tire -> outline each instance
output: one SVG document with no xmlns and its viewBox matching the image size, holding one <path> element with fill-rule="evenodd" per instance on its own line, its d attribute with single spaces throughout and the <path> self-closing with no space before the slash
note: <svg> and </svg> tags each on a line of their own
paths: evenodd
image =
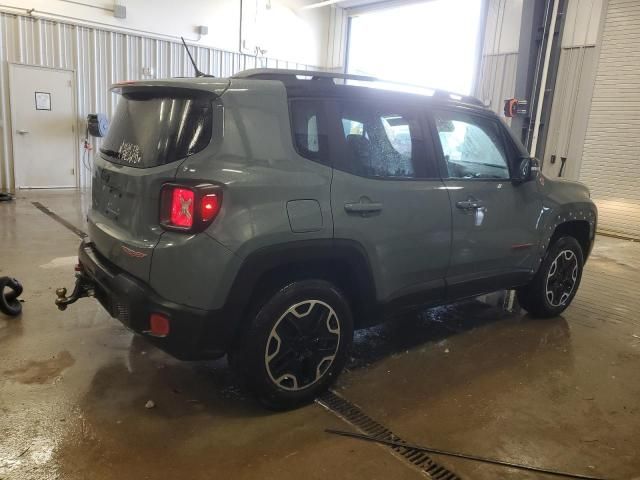
<svg viewBox="0 0 640 480">
<path fill-rule="evenodd" d="M 265 301 L 253 306 L 249 327 L 235 350 L 230 355 L 231 365 L 240 375 L 262 404 L 271 409 L 278 410 L 290 409 L 309 403 L 332 384 L 344 367 L 353 338 L 353 320 L 348 301 L 335 286 L 325 280 L 303 280 L 290 283 L 278 290 Z"/>
<path fill-rule="evenodd" d="M 519 304 L 534 317 L 549 318 L 561 314 L 571 303 L 579 287 L 583 271 L 584 259 L 582 248 L 575 238 L 570 236 L 562 236 L 552 243 L 543 260 L 537 273 L 529 284 L 516 290 Z"/>
<path fill-rule="evenodd" d="M 16 279 L 8 277 L 0 277 L 0 311 L 11 316 L 16 316 L 20 314 L 22 310 L 22 305 L 18 298 L 23 290 L 22 286 Z M 5 292 L 6 287 L 10 291 Z"/>
</svg>

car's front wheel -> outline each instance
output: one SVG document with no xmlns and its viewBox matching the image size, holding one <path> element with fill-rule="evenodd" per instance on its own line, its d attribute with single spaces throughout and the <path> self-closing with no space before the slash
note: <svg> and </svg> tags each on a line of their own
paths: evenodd
<svg viewBox="0 0 640 480">
<path fill-rule="evenodd" d="M 311 401 L 334 381 L 344 366 L 353 337 L 353 322 L 348 302 L 342 293 L 332 284 L 323 280 L 303 280 L 290 283 L 277 291 L 269 298 L 254 308 L 250 325 L 239 346 L 231 355 L 232 364 L 241 374 L 262 403 L 271 408 L 278 409 L 292 408 Z"/>
<path fill-rule="evenodd" d="M 582 275 L 584 260 L 582 249 L 577 240 L 570 236 L 564 236 L 557 239 L 550 247 L 542 262 L 538 271 L 532 281 L 527 285 L 517 290 L 518 299 L 521 306 L 533 316 L 546 318 L 558 315 L 564 311 L 572 301 L 578 289 Z"/>
</svg>

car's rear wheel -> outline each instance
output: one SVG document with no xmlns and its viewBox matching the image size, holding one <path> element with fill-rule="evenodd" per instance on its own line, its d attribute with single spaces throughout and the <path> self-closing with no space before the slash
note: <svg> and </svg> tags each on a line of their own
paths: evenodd
<svg viewBox="0 0 640 480">
<path fill-rule="evenodd" d="M 581 246 L 574 237 L 564 236 L 559 238 L 552 244 L 544 258 L 536 275 L 528 285 L 517 290 L 519 304 L 532 315 L 538 317 L 552 317 L 560 314 L 570 305 L 576 293 L 580 283 L 583 269 L 584 259 Z"/>
<path fill-rule="evenodd" d="M 263 404 L 274 409 L 293 408 L 311 401 L 334 381 L 344 366 L 353 336 L 353 321 L 348 302 L 342 293 L 332 284 L 323 280 L 303 280 L 290 283 L 277 291 L 266 300 L 254 306 L 250 325 L 239 346 L 231 355 L 232 365 L 242 374 L 247 384 Z"/>
</svg>

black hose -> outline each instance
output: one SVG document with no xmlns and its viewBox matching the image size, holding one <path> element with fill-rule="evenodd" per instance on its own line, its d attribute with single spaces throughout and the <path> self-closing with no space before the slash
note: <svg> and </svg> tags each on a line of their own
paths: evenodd
<svg viewBox="0 0 640 480">
<path fill-rule="evenodd" d="M 506 461 L 474 455 L 448 451 L 402 442 L 390 439 L 379 438 L 357 433 L 330 429 L 324 429 L 328 433 L 378 443 L 393 447 L 400 447 L 418 451 L 460 458 L 517 469 L 537 472 L 549 475 L 575 479 L 588 480 L 605 480 L 601 477 L 566 472 Z"/>
<path fill-rule="evenodd" d="M 11 316 L 16 316 L 20 314 L 22 310 L 22 304 L 18 298 L 23 291 L 23 288 L 19 281 L 14 278 L 8 277 L 0 277 L 0 311 Z M 5 293 L 5 288 L 9 288 L 9 291 Z"/>
</svg>

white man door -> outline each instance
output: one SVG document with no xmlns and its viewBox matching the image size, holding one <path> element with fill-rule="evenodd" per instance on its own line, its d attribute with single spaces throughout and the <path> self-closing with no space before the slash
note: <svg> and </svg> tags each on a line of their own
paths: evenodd
<svg viewBox="0 0 640 480">
<path fill-rule="evenodd" d="M 74 74 L 70 71 L 15 64 L 10 64 L 10 100 L 12 127 L 14 176 L 16 188 L 67 188 L 76 186 L 76 169 L 77 143 L 75 130 Z"/>
</svg>

